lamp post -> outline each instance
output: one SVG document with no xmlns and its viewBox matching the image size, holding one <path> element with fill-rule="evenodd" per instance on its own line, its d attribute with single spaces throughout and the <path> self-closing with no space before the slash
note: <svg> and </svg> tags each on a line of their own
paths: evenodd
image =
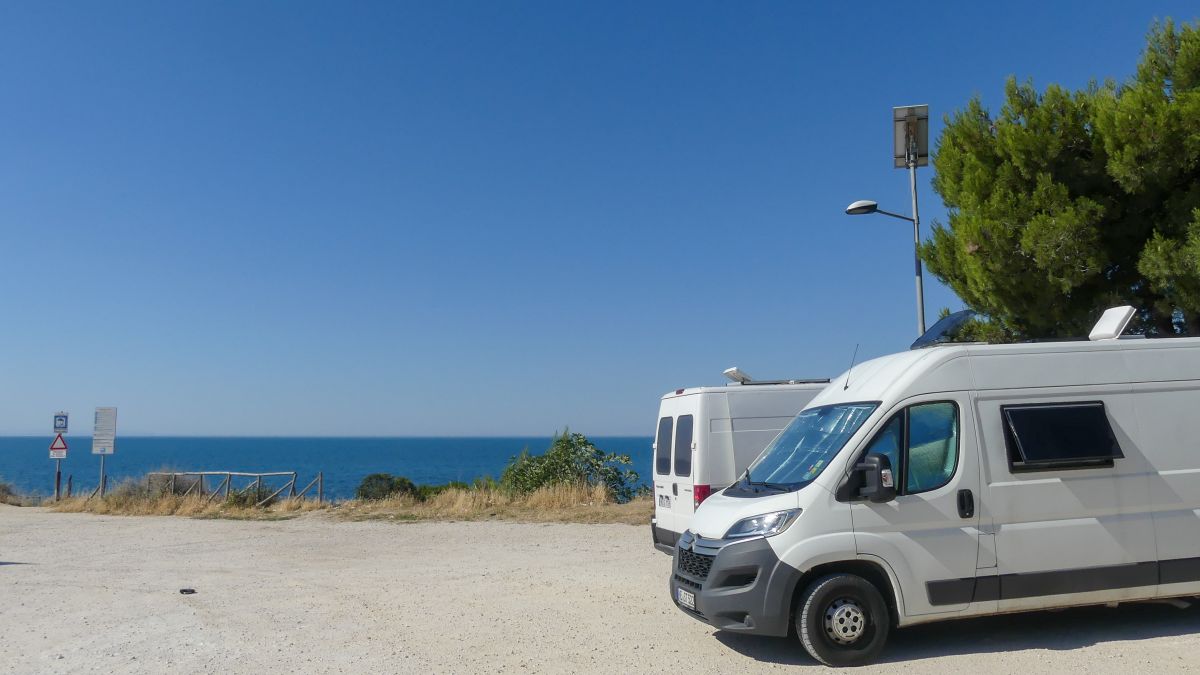
<svg viewBox="0 0 1200 675">
<path fill-rule="evenodd" d="M 845 212 L 849 215 L 859 215 L 877 213 L 911 222 L 913 226 L 914 244 L 915 283 L 916 292 L 918 336 L 925 334 L 924 303 L 922 265 L 919 254 L 920 237 L 919 230 L 919 215 L 916 185 L 916 167 L 928 165 L 928 105 L 898 107 L 893 109 L 894 147 L 893 159 L 895 168 L 905 168 L 909 171 L 912 206 L 912 218 L 880 209 L 875 201 L 859 200 L 849 205 Z"/>
</svg>

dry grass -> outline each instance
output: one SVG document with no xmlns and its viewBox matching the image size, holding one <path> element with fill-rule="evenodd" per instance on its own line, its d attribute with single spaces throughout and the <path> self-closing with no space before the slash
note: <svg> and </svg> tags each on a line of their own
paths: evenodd
<svg viewBox="0 0 1200 675">
<path fill-rule="evenodd" d="M 127 481 L 102 498 L 75 497 L 55 503 L 49 500 L 42 503 L 53 511 L 136 516 L 181 516 L 185 517 L 260 520 L 287 519 L 310 511 L 327 510 L 337 517 L 349 520 L 510 520 L 524 522 L 618 523 L 641 525 L 648 523 L 653 510 L 653 502 L 645 496 L 624 504 L 617 504 L 604 486 L 561 485 L 543 488 L 526 495 L 517 495 L 494 488 L 449 489 L 422 501 L 413 496 L 397 496 L 381 500 L 353 500 L 335 504 L 317 504 L 314 500 L 286 499 L 264 507 L 257 507 L 231 503 L 218 498 L 210 502 L 207 497 L 166 493 L 146 489 L 143 481 Z"/>
<path fill-rule="evenodd" d="M 286 499 L 264 507 L 232 505 L 218 499 L 209 502 L 207 497 L 192 495 L 185 496 L 166 494 L 152 496 L 134 493 L 115 492 L 102 498 L 75 497 L 58 502 L 48 501 L 44 504 L 54 511 L 63 512 L 137 516 L 183 516 L 188 517 L 257 520 L 274 520 L 290 518 L 306 512 L 329 508 L 330 504 L 317 504 L 314 500 L 296 499 Z"/>
<path fill-rule="evenodd" d="M 386 520 L 480 520 L 494 519 L 533 522 L 607 523 L 647 524 L 653 511 L 653 502 L 647 497 L 637 498 L 625 504 L 615 503 L 604 486 L 559 485 L 540 489 L 527 495 L 516 495 L 492 488 L 450 489 L 421 501 L 407 495 L 371 501 L 353 500 L 340 504 L 333 513 L 339 517 L 355 520 L 381 519 Z"/>
</svg>

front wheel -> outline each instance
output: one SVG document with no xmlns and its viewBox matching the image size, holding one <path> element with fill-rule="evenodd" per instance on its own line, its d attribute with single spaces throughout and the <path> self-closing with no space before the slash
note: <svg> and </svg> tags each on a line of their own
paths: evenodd
<svg viewBox="0 0 1200 675">
<path fill-rule="evenodd" d="M 877 657 L 887 639 L 890 627 L 890 618 L 885 601 L 875 586 L 863 578 L 849 574 L 834 574 L 817 579 L 804 592 L 795 617 L 797 632 L 807 652 L 816 660 L 828 666 L 851 666 L 869 663 Z"/>
</svg>

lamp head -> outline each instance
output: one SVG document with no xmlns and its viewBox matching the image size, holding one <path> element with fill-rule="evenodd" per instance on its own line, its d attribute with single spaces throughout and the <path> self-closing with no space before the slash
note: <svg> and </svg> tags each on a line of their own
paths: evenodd
<svg viewBox="0 0 1200 675">
<path fill-rule="evenodd" d="M 845 211 L 846 215 L 857 215 L 870 214 L 876 212 L 878 208 L 877 202 L 869 200 L 860 200 L 854 202 L 847 207 Z"/>
</svg>

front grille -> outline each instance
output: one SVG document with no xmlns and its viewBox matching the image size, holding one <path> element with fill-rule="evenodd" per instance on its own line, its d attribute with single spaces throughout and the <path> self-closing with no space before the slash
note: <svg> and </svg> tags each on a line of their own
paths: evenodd
<svg viewBox="0 0 1200 675">
<path fill-rule="evenodd" d="M 692 580 L 679 574 L 675 574 L 674 577 L 675 581 L 679 583 L 698 590 L 702 588 L 702 584 L 698 582 Z"/>
<path fill-rule="evenodd" d="M 680 549 L 677 562 L 678 570 L 679 571 L 702 581 L 706 579 L 711 568 L 715 556 L 710 556 L 699 554 L 689 550 Z"/>
</svg>

